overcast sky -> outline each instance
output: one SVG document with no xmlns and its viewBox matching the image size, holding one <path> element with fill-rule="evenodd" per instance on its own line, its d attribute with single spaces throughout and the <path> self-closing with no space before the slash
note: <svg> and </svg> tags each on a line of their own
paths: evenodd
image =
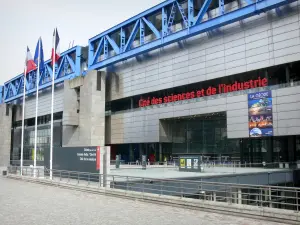
<svg viewBox="0 0 300 225">
<path fill-rule="evenodd" d="M 33 0 L 10 0 L 6 1 L 1 1 L 0 12 L 0 25 L 1 29 L 0 36 L 0 47 L 1 51 L 0 58 L 0 64 L 1 68 L 0 77 L 0 85 L 23 72 L 24 66 L 26 47 L 28 45 L 33 55 L 35 50 L 37 39 L 41 36 L 43 41 L 45 60 L 49 59 L 51 50 L 53 29 L 57 26 L 60 37 L 60 50 L 62 52 L 68 48 L 70 42 L 74 40 L 74 45 L 79 45 L 86 46 L 88 43 L 88 39 L 113 26 L 153 6 L 164 0 L 68 0 L 53 0 L 49 1 Z"/>
</svg>

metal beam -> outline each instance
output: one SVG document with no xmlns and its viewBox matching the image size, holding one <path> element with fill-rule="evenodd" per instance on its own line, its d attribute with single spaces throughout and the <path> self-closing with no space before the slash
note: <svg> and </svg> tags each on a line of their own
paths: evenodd
<svg viewBox="0 0 300 225">
<path fill-rule="evenodd" d="M 169 35 L 172 31 L 172 28 L 174 21 L 176 13 L 177 8 L 175 4 L 176 3 L 174 3 L 171 8 L 171 10 L 168 21 L 168 26 L 167 24 L 168 28 L 168 33 Z"/>
<path fill-rule="evenodd" d="M 221 15 L 225 14 L 224 0 L 219 0 L 219 15 Z"/>
<path fill-rule="evenodd" d="M 120 51 L 121 53 L 124 52 L 126 43 L 126 36 L 125 32 L 123 28 L 121 28 L 120 35 L 120 42 L 121 46 L 120 47 Z"/>
<path fill-rule="evenodd" d="M 251 0 L 243 0 L 248 4 L 252 4 L 255 3 Z M 253 0 L 256 1 L 258 0 Z"/>
<path fill-rule="evenodd" d="M 162 37 L 164 37 L 168 35 L 168 20 L 167 13 L 165 8 L 162 8 Z"/>
<path fill-rule="evenodd" d="M 57 84 L 68 78 L 72 76 L 79 76 L 81 73 L 81 47 L 77 46 L 62 53 L 60 62 L 59 67 L 57 71 L 55 82 Z M 42 90 L 51 86 L 51 80 L 44 82 L 45 76 L 52 76 L 52 69 L 51 60 L 47 60 L 45 63 L 46 68 L 44 72 L 40 77 L 40 81 L 36 81 L 36 70 L 32 71 L 26 76 L 25 83 L 26 95 L 33 93 L 36 88 L 35 82 L 39 82 L 39 90 Z M 7 103 L 15 100 L 22 97 L 23 93 L 22 94 L 23 86 L 24 75 L 23 73 L 18 76 L 8 81 L 4 85 L 4 91 L 5 93 L 4 98 L 4 102 Z M 66 62 L 73 72 L 70 74 L 63 73 L 63 69 Z M 75 55 L 75 60 L 73 59 Z"/>
<path fill-rule="evenodd" d="M 104 59 L 107 59 L 109 54 L 108 47 L 108 42 L 105 36 L 104 41 L 104 45 L 103 43 L 104 49 Z"/>
<path fill-rule="evenodd" d="M 178 3 L 178 0 L 176 3 L 182 18 L 186 28 L 189 26 L 189 22 L 187 16 L 185 14 L 184 10 L 181 5 L 181 4 Z"/>
<path fill-rule="evenodd" d="M 210 3 L 211 5 L 212 0 L 205 0 L 205 1 L 202 7 L 201 8 L 201 9 L 197 16 L 195 20 L 195 24 L 197 24 L 201 23 L 202 20 L 209 7 Z"/>
<path fill-rule="evenodd" d="M 194 15 L 194 1 L 192 0 L 188 0 L 188 19 L 189 25 L 188 25 L 189 27 L 194 25 L 194 18 L 195 20 Z"/>
<path fill-rule="evenodd" d="M 133 42 L 139 29 L 138 30 L 140 22 L 141 21 L 137 20 L 132 31 L 130 36 L 124 48 L 124 51 L 128 51 L 130 49 Z"/>
<path fill-rule="evenodd" d="M 175 0 L 167 0 L 163 2 L 141 13 L 119 24 L 106 31 L 103 32 L 98 35 L 95 36 L 90 39 L 91 42 L 100 38 L 101 37 L 111 33 L 122 28 L 123 27 L 127 26 L 135 22 L 141 18 L 144 17 L 151 15 L 158 12 L 159 11 L 163 8 L 168 6 L 177 1 Z"/>
<path fill-rule="evenodd" d="M 145 43 L 145 28 L 144 23 L 142 19 L 140 19 L 139 23 L 140 21 L 140 28 L 139 26 L 140 34 L 140 45 L 144 45 Z"/>
<path fill-rule="evenodd" d="M 111 46 L 114 50 L 116 54 L 119 54 L 120 53 L 120 49 L 113 39 L 112 39 L 107 35 L 105 36 Z"/>
<path fill-rule="evenodd" d="M 0 86 L 0 104 L 4 103 L 3 102 L 3 97 L 4 87 L 2 86 Z"/>
<path fill-rule="evenodd" d="M 126 51 L 121 54 L 117 55 L 106 60 L 101 61 L 93 65 L 89 65 L 90 70 L 103 68 L 122 61 L 153 50 L 179 41 L 199 34 L 205 32 L 224 26 L 267 11 L 287 4 L 298 0 L 262 0 L 255 3 L 247 5 L 243 7 L 227 13 L 221 16 L 213 18 L 190 27 L 169 35 L 165 36 L 161 39 L 155 40 L 146 44 L 131 50 L 126 49 Z M 198 15 L 198 21 L 202 15 L 206 12 L 205 8 L 207 8 L 211 0 L 206 0 L 206 3 L 203 7 Z M 162 11 L 164 12 L 164 8 Z"/>
<path fill-rule="evenodd" d="M 161 38 L 160 32 L 158 31 L 152 23 L 143 17 L 144 18 L 142 18 L 145 23 L 155 35 L 157 39 Z"/>
<path fill-rule="evenodd" d="M 94 56 L 93 54 L 92 56 L 92 60 L 93 58 L 92 62 L 95 63 L 101 54 L 103 48 L 104 38 L 103 36 L 98 44 L 97 49 Z"/>
</svg>

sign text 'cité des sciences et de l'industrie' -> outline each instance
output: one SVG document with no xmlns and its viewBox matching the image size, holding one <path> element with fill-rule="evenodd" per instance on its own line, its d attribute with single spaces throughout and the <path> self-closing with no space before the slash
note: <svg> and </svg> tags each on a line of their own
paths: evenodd
<svg viewBox="0 0 300 225">
<path fill-rule="evenodd" d="M 237 81 L 232 84 L 220 84 L 216 87 L 210 86 L 209 87 L 204 89 L 204 88 L 198 90 L 177 94 L 172 94 L 168 96 L 160 97 L 148 97 L 144 98 L 142 97 L 139 101 L 139 107 L 146 107 L 146 106 L 162 104 L 173 102 L 186 100 L 190 99 L 197 98 L 219 94 L 250 89 L 261 87 L 265 87 L 268 86 L 268 81 L 266 77 L 262 79 L 259 77 L 255 80 L 252 79 L 247 81 L 241 82 L 237 82 Z"/>
</svg>

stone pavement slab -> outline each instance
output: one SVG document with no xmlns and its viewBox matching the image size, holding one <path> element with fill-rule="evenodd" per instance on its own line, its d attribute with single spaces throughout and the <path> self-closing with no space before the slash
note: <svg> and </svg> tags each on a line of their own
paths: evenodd
<svg viewBox="0 0 300 225">
<path fill-rule="evenodd" d="M 43 185 L 8 179 L 0 177 L 0 225 L 41 225 L 95 225 L 108 225 L 112 224 L 129 225 L 153 225 L 157 224 L 170 225 L 181 225 L 185 224 L 196 225 L 273 225 L 280 225 L 280 223 L 270 222 L 221 214 L 191 210 L 162 205 L 147 203 L 124 199 L 87 193 L 50 186 Z"/>
</svg>

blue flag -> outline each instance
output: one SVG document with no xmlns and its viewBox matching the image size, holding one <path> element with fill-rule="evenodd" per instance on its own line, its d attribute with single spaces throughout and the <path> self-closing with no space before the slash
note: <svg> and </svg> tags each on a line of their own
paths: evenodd
<svg viewBox="0 0 300 225">
<path fill-rule="evenodd" d="M 40 76 L 44 71 L 45 67 L 44 62 L 44 56 L 43 49 L 42 40 L 43 39 L 39 38 L 36 48 L 34 57 L 34 61 L 37 67 L 38 65 L 38 59 L 40 59 L 39 69 L 40 73 Z M 40 53 L 39 51 L 40 49 Z"/>
</svg>

